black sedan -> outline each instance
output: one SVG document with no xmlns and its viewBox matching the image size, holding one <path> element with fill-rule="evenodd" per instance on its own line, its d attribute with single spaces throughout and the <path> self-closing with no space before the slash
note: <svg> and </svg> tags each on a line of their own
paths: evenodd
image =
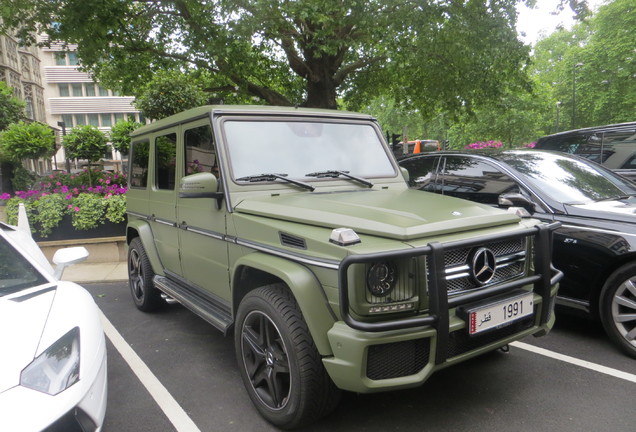
<svg viewBox="0 0 636 432">
<path fill-rule="evenodd" d="M 398 163 L 409 172 L 409 186 L 415 189 L 457 197 L 518 211 L 529 211 L 535 218 L 545 221 L 560 221 L 563 225 L 555 232 L 553 262 L 566 275 L 561 282 L 557 304 L 601 320 L 609 337 L 629 355 L 636 358 L 636 184 L 588 160 L 563 153 L 533 150 L 508 150 L 510 151 L 441 152 L 421 154 L 403 159 Z"/>
</svg>

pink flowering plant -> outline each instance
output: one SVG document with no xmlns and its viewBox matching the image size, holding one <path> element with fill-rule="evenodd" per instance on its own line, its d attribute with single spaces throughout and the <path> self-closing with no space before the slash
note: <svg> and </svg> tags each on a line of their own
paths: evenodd
<svg viewBox="0 0 636 432">
<path fill-rule="evenodd" d="M 39 179 L 31 189 L 24 191 L 16 191 L 15 195 L 4 194 L 0 195 L 0 199 L 5 201 L 8 220 L 9 224 L 17 224 L 17 215 L 19 204 L 24 203 L 31 226 L 32 231 L 44 238 L 51 234 L 52 230 L 57 227 L 65 215 L 70 215 L 72 224 L 75 229 L 82 230 L 92 229 L 108 221 L 115 223 L 121 222 L 125 220 L 127 186 L 125 177 L 121 174 L 104 172 L 99 170 L 85 171 L 75 174 L 57 173 Z M 88 186 L 90 178 L 95 186 Z"/>
<path fill-rule="evenodd" d="M 501 148 L 504 144 L 500 141 L 488 140 L 490 141 L 480 141 L 474 142 L 464 147 L 466 149 L 475 149 L 496 148 Z"/>
</svg>

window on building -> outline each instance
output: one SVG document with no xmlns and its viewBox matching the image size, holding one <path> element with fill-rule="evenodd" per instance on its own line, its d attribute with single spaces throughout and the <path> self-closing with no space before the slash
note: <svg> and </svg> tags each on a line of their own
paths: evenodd
<svg viewBox="0 0 636 432">
<path fill-rule="evenodd" d="M 111 127 L 112 125 L 111 113 L 102 113 L 101 115 L 100 113 L 100 118 L 102 127 Z"/>
<path fill-rule="evenodd" d="M 86 83 L 85 86 L 85 95 L 88 96 L 96 96 L 95 87 L 96 86 L 92 83 Z"/>
<path fill-rule="evenodd" d="M 125 119 L 125 117 L 124 113 L 114 113 L 115 123 L 117 123 Z"/>
<path fill-rule="evenodd" d="M 65 66 L 66 64 L 66 53 L 62 52 L 56 52 L 55 55 L 55 63 L 56 65 Z"/>
<path fill-rule="evenodd" d="M 98 86 L 99 92 L 99 96 L 109 96 L 108 90 L 99 85 Z"/>
<path fill-rule="evenodd" d="M 94 126 L 98 127 L 100 126 L 99 121 L 99 115 L 97 114 L 88 114 L 88 124 Z"/>
<path fill-rule="evenodd" d="M 66 97 L 70 96 L 69 87 L 67 83 L 61 83 L 63 84 L 58 84 L 59 93 L 60 97 Z"/>
<path fill-rule="evenodd" d="M 78 58 L 76 52 L 68 52 L 68 64 L 72 66 L 75 66 L 79 64 Z"/>
<path fill-rule="evenodd" d="M 76 114 L 74 115 L 75 125 L 86 125 L 86 115 L 84 114 Z"/>
<path fill-rule="evenodd" d="M 81 97 L 83 96 L 83 92 L 82 91 L 83 85 L 80 83 L 72 83 L 71 85 L 72 91 L 72 95 L 75 97 Z"/>
<path fill-rule="evenodd" d="M 67 131 L 74 126 L 74 124 L 73 115 L 69 114 L 63 114 L 62 116 L 62 120 L 65 124 L 65 127 Z"/>
</svg>

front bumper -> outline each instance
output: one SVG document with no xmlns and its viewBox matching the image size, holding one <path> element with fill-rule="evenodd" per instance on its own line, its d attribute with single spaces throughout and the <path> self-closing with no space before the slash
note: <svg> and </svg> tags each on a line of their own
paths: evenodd
<svg viewBox="0 0 636 432">
<path fill-rule="evenodd" d="M 557 290 L 556 286 L 551 292 L 548 303 L 544 304 L 540 296 L 534 295 L 535 307 L 534 315 L 498 329 L 476 336 L 469 336 L 466 327 L 466 323 L 452 311 L 449 320 L 449 330 L 444 337 L 443 361 L 438 361 L 441 346 L 438 331 L 432 326 L 380 332 L 371 332 L 354 329 L 342 321 L 337 322 L 328 333 L 329 341 L 333 349 L 333 356 L 324 358 L 323 363 L 330 376 L 338 388 L 359 393 L 366 393 L 415 387 L 421 385 L 436 371 L 491 351 L 529 335 L 541 336 L 549 332 L 555 321 L 554 313 L 548 313 L 546 322 L 542 322 L 542 311 L 546 309 L 552 310 Z"/>
<path fill-rule="evenodd" d="M 427 380 L 434 371 L 495 349 L 531 334 L 539 336 L 548 333 L 554 322 L 553 310 L 558 284 L 563 275 L 551 265 L 552 232 L 559 224 L 536 226 L 522 231 L 489 237 L 488 240 L 527 235 L 535 236 L 534 274 L 471 292 L 460 296 L 449 298 L 444 270 L 444 253 L 446 248 L 475 244 L 475 239 L 446 244 L 432 243 L 423 248 L 375 255 L 353 255 L 344 259 L 339 268 L 340 311 L 342 320 L 336 323 L 327 334 L 334 355 L 322 360 L 332 379 L 339 388 L 357 392 L 368 392 L 417 386 Z M 350 266 L 389 257 L 407 257 L 419 255 L 429 255 L 429 309 L 427 313 L 406 318 L 375 322 L 360 321 L 350 314 L 347 270 Z M 533 292 L 534 312 L 531 316 L 482 334 L 469 336 L 465 321 L 456 314 L 464 306 L 508 295 L 521 289 Z"/>
<path fill-rule="evenodd" d="M 14 387 L 0 394 L 0 406 L 2 410 L 0 417 L 0 431 L 19 431 L 24 432 L 53 431 L 75 432 L 73 431 L 99 432 L 103 424 L 106 409 L 107 397 L 107 362 L 105 344 L 103 344 L 103 350 L 100 354 L 100 360 L 94 364 L 95 369 L 66 390 L 54 396 L 20 386 Z"/>
</svg>

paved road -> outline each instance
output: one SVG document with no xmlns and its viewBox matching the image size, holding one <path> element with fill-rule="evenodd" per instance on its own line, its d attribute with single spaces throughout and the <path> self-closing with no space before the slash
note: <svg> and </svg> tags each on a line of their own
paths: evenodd
<svg viewBox="0 0 636 432">
<path fill-rule="evenodd" d="M 336 412 L 305 431 L 355 432 L 360 431 L 550 431 L 569 432 L 594 431 L 633 432 L 636 428 L 636 361 L 621 354 L 606 339 L 599 325 L 559 315 L 558 324 L 549 336 L 542 338 L 526 338 L 522 344 L 512 346 L 508 354 L 495 352 L 440 372 L 418 389 L 368 395 L 345 394 Z M 86 284 L 113 329 L 107 328 L 109 354 L 109 398 L 104 432 L 183 431 L 221 432 L 230 431 L 277 431 L 255 412 L 243 387 L 236 365 L 232 338 L 223 335 L 180 305 L 173 305 L 158 314 L 144 314 L 134 308 L 126 283 Z"/>
</svg>

